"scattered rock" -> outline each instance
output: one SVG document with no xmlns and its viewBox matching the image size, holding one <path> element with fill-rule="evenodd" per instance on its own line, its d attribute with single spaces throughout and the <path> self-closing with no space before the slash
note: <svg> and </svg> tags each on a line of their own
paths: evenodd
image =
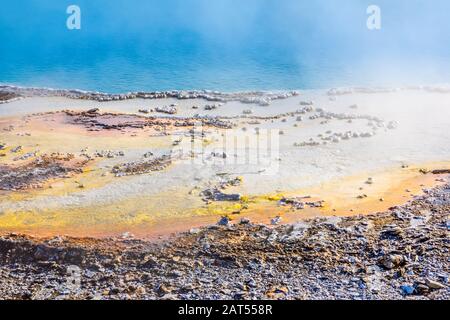
<svg viewBox="0 0 450 320">
<path fill-rule="evenodd" d="M 251 221 L 247 218 L 243 218 L 240 220 L 240 224 L 243 225 L 247 225 L 251 223 Z"/>
<path fill-rule="evenodd" d="M 387 269 L 393 269 L 401 266 L 405 264 L 405 260 L 403 256 L 396 254 L 387 254 L 389 255 L 385 255 L 381 260 L 381 264 Z"/>
<path fill-rule="evenodd" d="M 427 278 L 426 280 L 426 284 L 429 288 L 437 290 L 446 288 L 446 286 L 437 281 L 434 281 Z"/>
<path fill-rule="evenodd" d="M 138 239 L 80 239 L 65 237 L 43 240 L 12 234 L 0 235 L 0 298 L 5 299 L 30 299 L 62 297 L 66 299 L 181 299 L 351 299 L 386 300 L 409 299 L 433 299 L 448 300 L 450 293 L 448 286 L 448 213 L 450 209 L 450 186 L 447 182 L 435 188 L 427 190 L 404 205 L 376 214 L 334 218 L 313 217 L 294 224 L 269 226 L 252 223 L 246 218 L 232 227 L 228 217 L 221 218 L 218 225 L 192 230 L 167 241 L 154 243 Z M 80 266 L 82 286 L 75 291 L 67 291 L 67 277 L 63 276 L 69 266 Z M 307 197 L 280 200 L 279 205 L 294 205 L 301 202 L 306 206 L 317 204 Z M 239 178 L 223 179 L 223 187 L 240 182 Z M 424 217 L 414 229 L 409 226 L 413 217 Z M 213 188 L 223 190 L 221 183 Z"/>
<path fill-rule="evenodd" d="M 218 225 L 225 226 L 229 225 L 230 221 L 228 217 L 223 217 L 219 220 Z"/>
<path fill-rule="evenodd" d="M 409 285 L 402 285 L 401 288 L 403 294 L 406 295 L 413 295 L 415 291 L 415 288 L 413 286 Z"/>
<path fill-rule="evenodd" d="M 281 222 L 282 218 L 279 216 L 276 217 L 272 219 L 271 220 L 271 224 L 273 225 L 277 225 Z"/>
<path fill-rule="evenodd" d="M 171 156 L 167 155 L 162 156 L 158 157 L 148 160 L 134 162 L 130 162 L 116 165 L 112 168 L 111 172 L 117 177 L 121 177 L 123 176 L 144 174 L 156 171 L 161 171 L 165 169 L 172 164 L 172 160 Z"/>
<path fill-rule="evenodd" d="M 93 108 L 88 110 L 85 112 L 89 114 L 94 114 L 99 112 L 99 108 Z"/>
<path fill-rule="evenodd" d="M 155 110 L 156 112 L 169 114 L 172 115 L 177 113 L 178 111 L 176 107 L 174 106 L 165 106 L 161 107 L 156 107 Z"/>
<path fill-rule="evenodd" d="M 18 146 L 11 149 L 12 154 L 13 153 L 17 153 L 21 151 L 22 151 L 22 146 Z"/>
<path fill-rule="evenodd" d="M 434 170 L 433 169 L 432 174 L 436 175 L 449 174 L 450 174 L 450 169 L 439 169 L 438 170 Z"/>
</svg>

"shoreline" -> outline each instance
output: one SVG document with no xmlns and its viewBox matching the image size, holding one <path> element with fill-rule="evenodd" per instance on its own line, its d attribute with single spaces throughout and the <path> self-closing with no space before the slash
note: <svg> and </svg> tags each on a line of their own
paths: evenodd
<svg viewBox="0 0 450 320">
<path fill-rule="evenodd" d="M 30 233 L 109 236 L 128 232 L 143 237 L 150 235 L 154 238 L 181 231 L 178 225 L 193 227 L 214 223 L 224 216 L 235 219 L 248 215 L 257 222 L 271 224 L 273 219 L 281 224 L 321 215 L 351 215 L 385 210 L 388 206 L 400 204 L 420 192 L 420 179 L 433 180 L 418 172 L 422 166 L 428 169 L 445 169 L 449 167 L 450 151 L 448 143 L 448 96 L 439 93 L 391 91 L 376 92 L 353 89 L 361 93 L 348 94 L 348 90 L 334 91 L 304 92 L 300 95 L 273 101 L 268 108 L 239 102 L 211 103 L 201 98 L 183 100 L 164 98 L 151 100 L 137 99 L 94 104 L 90 101 L 57 97 L 33 97 L 3 105 L 0 109 L 0 129 L 2 136 L 0 155 L 0 176 L 5 178 L 0 186 L 0 224 L 6 230 L 26 230 Z M 229 135 L 236 138 L 263 139 L 272 130 L 279 143 L 273 154 L 261 153 L 264 161 L 250 164 L 245 144 L 233 150 L 224 148 L 222 137 Z M 201 123 L 202 130 L 195 129 L 196 123 Z M 417 182 L 405 180 L 418 177 Z M 264 174 L 273 167 L 275 172 Z"/>
<path fill-rule="evenodd" d="M 421 195 L 428 189 L 437 187 L 443 184 L 450 164 L 446 162 L 441 164 L 428 164 L 405 169 L 392 170 L 371 175 L 375 180 L 386 179 L 396 182 L 387 188 L 380 186 L 369 194 L 369 198 L 365 201 L 348 198 L 341 194 L 344 189 L 357 189 L 354 181 L 360 181 L 365 175 L 358 176 L 343 180 L 339 179 L 314 188 L 295 192 L 287 192 L 282 195 L 278 194 L 268 195 L 256 195 L 249 201 L 250 205 L 246 210 L 233 212 L 221 207 L 228 204 L 222 203 L 215 209 L 224 214 L 211 212 L 199 214 L 192 214 L 180 217 L 168 217 L 149 224 L 134 225 L 127 227 L 123 225 L 97 225 L 87 228 L 78 226 L 77 228 L 58 227 L 50 228 L 43 226 L 38 229 L 15 226 L 6 228 L 0 227 L 0 235 L 14 232 L 28 235 L 37 239 L 58 236 L 105 239 L 112 237 L 120 237 L 125 234 L 144 241 L 157 242 L 164 241 L 192 229 L 201 228 L 215 223 L 225 216 L 229 219 L 230 223 L 235 224 L 241 219 L 249 219 L 254 222 L 272 227 L 270 222 L 277 217 L 283 217 L 276 225 L 287 225 L 318 217 L 329 218 L 364 216 L 368 216 L 386 211 L 389 207 L 401 206 Z M 299 211 L 288 205 L 282 205 L 280 199 L 293 197 L 297 194 L 313 194 L 312 198 L 317 200 L 324 199 L 323 206 L 316 208 L 305 208 Z M 433 173 L 434 168 L 448 168 L 441 173 Z M 334 193 L 330 190 L 336 190 L 338 184 L 342 190 Z M 426 170 L 427 174 L 420 172 Z"/>
<path fill-rule="evenodd" d="M 97 104 L 83 98 L 99 98 L 103 95 L 74 95 L 79 98 L 34 96 L 2 105 L 0 109 L 0 179 L 0 224 L 4 229 L 0 236 L 0 299 L 368 299 L 449 299 L 448 237 L 450 204 L 448 125 L 450 100 L 441 87 L 396 90 L 357 88 L 314 92 L 302 91 L 300 95 L 268 94 L 172 93 L 170 97 L 116 100 Z M 234 136 L 255 139 L 274 129 L 279 142 L 268 163 L 236 162 L 232 159 L 247 159 L 247 144 L 228 151 L 223 146 L 222 137 L 231 132 Z M 79 273 L 81 287 L 66 286 L 74 269 Z M 227 101 L 210 103 L 207 99 L 223 99 Z M 195 131 L 195 124 L 200 121 L 202 131 Z"/>
<path fill-rule="evenodd" d="M 41 240 L 15 234 L 1 236 L 0 265 L 0 298 L 5 299 L 223 299 L 315 299 L 381 300 L 390 299 L 450 299 L 448 256 L 448 240 L 450 200 L 450 186 L 448 175 L 446 184 L 426 191 L 425 195 L 417 198 L 400 207 L 395 207 L 383 213 L 342 218 L 317 218 L 294 224 L 271 228 L 243 219 L 237 225 L 213 226 L 192 230 L 159 244 L 126 238 L 102 239 L 57 237 Z M 79 274 L 80 286 L 67 286 L 67 270 L 75 268 Z"/>
<path fill-rule="evenodd" d="M 153 91 L 132 91 L 120 93 L 111 93 L 78 89 L 60 89 L 41 87 L 31 87 L 11 85 L 4 85 L 0 84 L 0 94 L 7 94 L 16 95 L 16 97 L 0 99 L 0 104 L 13 102 L 23 98 L 38 97 L 64 97 L 72 99 L 90 100 L 100 102 L 105 102 L 138 99 L 155 99 L 174 98 L 179 100 L 194 99 L 202 99 L 213 102 L 229 102 L 236 101 L 248 104 L 256 104 L 262 106 L 268 106 L 272 101 L 289 98 L 301 94 L 301 92 L 326 91 L 329 96 L 340 96 L 349 94 L 362 93 L 366 94 L 377 93 L 384 93 L 404 91 L 423 91 L 433 93 L 450 93 L 450 84 L 423 85 L 391 86 L 364 86 L 336 87 L 328 89 L 306 89 L 286 90 L 282 89 L 272 90 L 223 91 L 202 89 L 196 90 L 175 90 Z"/>
<path fill-rule="evenodd" d="M 174 98 L 179 100 L 196 99 L 202 99 L 213 102 L 227 102 L 236 101 L 248 104 L 256 104 L 262 106 L 268 106 L 270 102 L 275 100 L 286 99 L 293 96 L 297 96 L 299 92 L 294 90 L 260 91 L 224 92 L 209 90 L 187 90 L 147 91 L 120 93 L 107 93 L 74 89 L 61 89 L 30 87 L 25 87 L 5 85 L 0 85 L 0 93 L 17 95 L 17 97 L 3 101 L 2 103 L 7 103 L 15 101 L 18 99 L 30 97 L 64 97 L 72 99 L 89 100 L 101 102 L 119 101 L 137 99 L 147 99 L 151 100 L 156 99 Z"/>
</svg>

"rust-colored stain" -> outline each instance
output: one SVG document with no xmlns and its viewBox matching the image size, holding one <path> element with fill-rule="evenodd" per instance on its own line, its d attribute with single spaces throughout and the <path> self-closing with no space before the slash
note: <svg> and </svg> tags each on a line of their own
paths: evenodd
<svg viewBox="0 0 450 320">
<path fill-rule="evenodd" d="M 111 202 L 107 204 L 92 204 L 62 209 L 50 207 L 44 210 L 32 210 L 25 207 L 13 210 L 7 209 L 0 213 L 0 232 L 18 232 L 41 237 L 64 235 L 80 237 L 109 237 L 129 232 L 140 238 L 155 239 L 202 226 L 216 223 L 221 216 L 228 216 L 234 223 L 244 217 L 258 223 L 270 224 L 271 218 L 281 216 L 281 223 L 289 223 L 319 216 L 347 216 L 382 212 L 391 207 L 404 204 L 415 196 L 421 194 L 424 188 L 430 188 L 440 183 L 438 175 L 420 173 L 420 168 L 435 169 L 450 168 L 449 161 L 402 168 L 390 168 L 375 172 L 368 172 L 327 182 L 307 189 L 282 192 L 275 194 L 248 194 L 238 202 L 215 202 L 207 204 L 193 197 L 188 198 L 189 188 L 180 188 L 174 191 L 157 193 L 153 196 L 141 197 L 136 196 Z M 148 123 L 145 117 L 126 115 L 103 119 L 102 125 L 126 124 L 121 127 L 110 130 L 97 130 L 96 126 L 91 127 L 84 122 L 73 121 L 73 116 L 64 112 L 57 112 L 14 118 L 4 118 L 0 120 L 1 138 L 8 141 L 7 149 L 1 151 L 0 166 L 24 168 L 34 162 L 34 158 L 14 161 L 14 158 L 32 152 L 40 154 L 64 153 L 78 153 L 88 145 L 91 150 L 112 149 L 132 150 L 150 148 L 171 148 L 173 141 L 166 133 L 181 130 L 176 120 L 156 119 L 152 125 L 140 127 L 141 122 Z M 41 188 L 32 190 L 0 191 L 0 201 L 23 202 L 47 196 L 54 199 L 63 196 L 107 187 L 116 181 L 114 176 L 98 169 L 98 159 L 77 166 L 78 171 L 65 178 L 51 177 L 42 183 Z M 288 206 L 281 206 L 279 200 L 284 197 L 301 197 L 310 196 L 311 201 L 323 201 L 323 207 L 295 210 Z M 7 131 L 12 126 L 27 134 L 17 135 L 17 131 Z M 12 146 L 22 146 L 21 151 L 11 152 Z M 65 165 L 75 165 L 72 157 Z M 192 126 L 188 123 L 183 130 L 189 130 Z"/>
</svg>

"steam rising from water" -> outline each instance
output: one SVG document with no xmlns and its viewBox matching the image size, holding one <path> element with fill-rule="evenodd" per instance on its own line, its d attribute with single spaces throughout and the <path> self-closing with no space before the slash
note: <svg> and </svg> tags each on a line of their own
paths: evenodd
<svg viewBox="0 0 450 320">
<path fill-rule="evenodd" d="M 105 0 L 53 1 L 46 0 L 20 1 L 5 3 L 0 14 L 0 82 L 38 86 L 73 87 L 114 92 L 132 90 L 195 89 L 241 90 L 252 89 L 293 89 L 356 85 L 392 85 L 448 82 L 450 47 L 450 23 L 446 15 L 450 10 L 450 3 L 445 0 L 379 0 L 375 1 L 357 0 L 347 3 L 337 0 L 302 1 L 296 0 L 229 0 L 109 1 Z M 81 7 L 82 13 L 82 30 L 69 32 L 65 27 L 66 7 L 74 2 Z M 377 4 L 382 9 L 382 30 L 370 32 L 366 27 L 366 8 L 371 4 Z"/>
</svg>

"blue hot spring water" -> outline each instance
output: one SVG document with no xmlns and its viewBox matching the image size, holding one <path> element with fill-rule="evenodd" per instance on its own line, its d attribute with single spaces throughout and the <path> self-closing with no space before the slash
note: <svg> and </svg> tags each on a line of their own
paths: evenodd
<svg viewBox="0 0 450 320">
<path fill-rule="evenodd" d="M 450 4 L 449 0 L 379 0 L 375 1 L 357 0 L 344 1 L 338 0 L 129 0 L 69 0 L 17 0 L 3 2 L 0 12 L 0 84 L 62 88 L 75 88 L 115 93 L 138 90 L 207 89 L 225 91 L 309 89 L 342 86 L 379 86 L 448 83 L 450 75 L 450 20 L 448 16 Z M 66 25 L 67 9 L 71 4 L 80 7 L 81 30 L 69 30 Z M 368 8 L 374 1 L 380 9 L 381 29 L 372 31 L 367 28 Z"/>
</svg>

